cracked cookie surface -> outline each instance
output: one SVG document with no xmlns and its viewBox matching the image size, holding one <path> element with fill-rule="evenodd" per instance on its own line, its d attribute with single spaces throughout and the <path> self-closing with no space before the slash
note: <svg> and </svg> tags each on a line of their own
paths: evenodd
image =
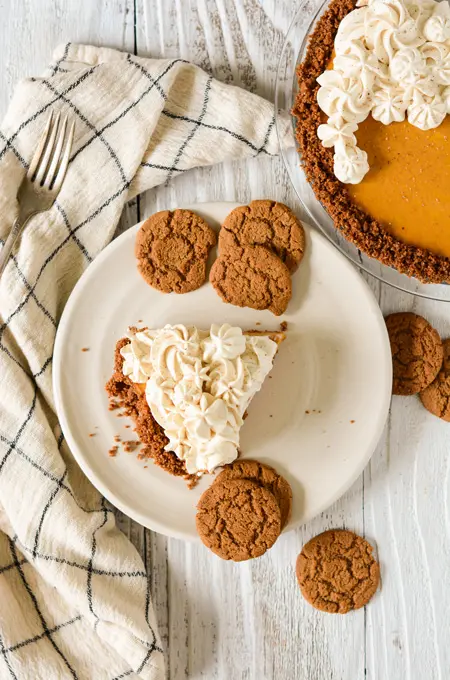
<svg viewBox="0 0 450 680">
<path fill-rule="evenodd" d="M 419 395 L 423 405 L 429 412 L 450 423 L 450 339 L 443 340 L 443 347 L 444 357 L 442 367 L 434 381 L 423 391 Z"/>
<path fill-rule="evenodd" d="M 270 200 L 254 200 L 249 205 L 237 207 L 226 217 L 219 234 L 219 253 L 224 253 L 232 248 L 257 245 L 266 247 L 279 257 L 286 265 L 291 272 L 295 270 L 303 257 L 305 246 L 304 230 L 300 222 L 291 210 L 283 204 Z"/>
<path fill-rule="evenodd" d="M 280 533 L 280 511 L 274 496 L 267 490 L 255 482 L 244 479 L 227 479 L 222 482 L 211 485 L 203 494 L 197 506 L 196 524 L 198 533 L 203 543 L 221 558 L 226 560 L 241 561 L 261 556 L 274 544 Z"/>
<path fill-rule="evenodd" d="M 136 237 L 135 254 L 138 261 L 138 270 L 148 284 L 165 293 L 173 292 L 181 294 L 196 290 L 206 281 L 206 268 L 209 251 L 216 243 L 216 234 L 200 216 L 189 210 L 177 209 L 173 211 L 164 210 L 156 213 L 144 222 Z"/>
<path fill-rule="evenodd" d="M 385 319 L 390 341 L 393 363 L 393 394 L 406 396 L 417 394 L 426 388 L 436 377 L 442 365 L 443 357 L 443 348 L 439 333 L 422 317 L 413 313 L 393 313 Z"/>
<path fill-rule="evenodd" d="M 213 265 L 210 274 L 210 280 L 217 293 L 225 302 L 241 307 L 248 307 L 259 310 L 268 309 L 278 316 L 285 311 L 292 294 L 292 285 L 289 271 L 285 264 L 273 253 L 262 246 L 248 246 L 240 248 L 234 248 L 220 255 Z"/>
<path fill-rule="evenodd" d="M 220 483 L 228 479 L 246 479 L 255 482 L 270 492 L 274 497 L 280 509 L 281 517 L 281 530 L 285 527 L 290 517 L 292 505 L 292 490 L 287 480 L 283 477 L 272 467 L 261 463 L 255 460 L 240 459 L 229 465 L 226 465 L 216 479 L 215 483 Z"/>
<path fill-rule="evenodd" d="M 331 530 L 318 535 L 305 544 L 297 559 L 296 572 L 301 591 L 306 600 L 316 608 L 326 612 L 343 614 L 363 606 L 369 601 L 376 591 L 380 580 L 379 566 L 372 554 L 372 547 L 365 539 L 347 530 Z"/>
</svg>

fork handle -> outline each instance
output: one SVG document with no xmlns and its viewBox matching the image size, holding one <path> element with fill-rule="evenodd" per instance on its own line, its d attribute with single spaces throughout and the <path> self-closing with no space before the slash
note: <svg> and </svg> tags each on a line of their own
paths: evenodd
<svg viewBox="0 0 450 680">
<path fill-rule="evenodd" d="M 0 278 L 1 278 L 8 262 L 13 248 L 16 241 L 18 237 L 30 219 L 34 215 L 29 215 L 22 223 L 18 217 L 14 222 L 10 232 L 0 253 Z"/>
</svg>

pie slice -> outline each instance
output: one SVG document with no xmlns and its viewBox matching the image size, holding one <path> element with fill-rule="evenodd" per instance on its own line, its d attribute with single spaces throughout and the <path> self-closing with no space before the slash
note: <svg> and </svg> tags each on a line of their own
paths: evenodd
<svg viewBox="0 0 450 680">
<path fill-rule="evenodd" d="M 249 404 L 271 370 L 279 345 L 285 338 L 285 332 L 253 331 L 244 332 L 240 327 L 213 324 L 209 330 L 202 330 L 193 326 L 167 325 L 161 329 L 129 329 L 128 336 L 117 343 L 114 374 L 105 387 L 115 406 L 121 406 L 134 421 L 136 431 L 144 447 L 139 456 L 149 458 L 172 474 L 184 476 L 194 481 L 201 475 L 238 458 L 240 432 Z"/>
</svg>

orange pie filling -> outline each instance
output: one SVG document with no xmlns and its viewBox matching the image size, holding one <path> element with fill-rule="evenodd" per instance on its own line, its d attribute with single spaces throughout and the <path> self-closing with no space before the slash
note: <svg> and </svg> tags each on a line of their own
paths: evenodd
<svg viewBox="0 0 450 680">
<path fill-rule="evenodd" d="M 450 118 L 448 114 L 439 127 L 426 131 L 416 128 L 407 121 L 385 125 L 371 117 L 360 123 L 356 135 L 359 147 L 367 152 L 370 170 L 359 184 L 346 185 L 347 191 L 355 202 L 366 212 L 376 219 L 397 238 L 409 244 L 424 248 L 442 256 L 450 257 Z"/>
</svg>

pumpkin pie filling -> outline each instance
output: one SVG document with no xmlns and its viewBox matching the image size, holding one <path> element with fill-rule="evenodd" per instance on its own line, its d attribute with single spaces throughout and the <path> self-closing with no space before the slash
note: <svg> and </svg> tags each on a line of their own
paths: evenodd
<svg viewBox="0 0 450 680">
<path fill-rule="evenodd" d="M 424 131 L 413 126 L 407 121 L 385 125 L 370 117 L 360 124 L 356 135 L 359 147 L 367 151 L 370 169 L 360 184 L 347 185 L 347 191 L 355 203 L 381 223 L 396 238 L 446 257 L 450 257 L 450 115 L 438 128 Z"/>
</svg>

